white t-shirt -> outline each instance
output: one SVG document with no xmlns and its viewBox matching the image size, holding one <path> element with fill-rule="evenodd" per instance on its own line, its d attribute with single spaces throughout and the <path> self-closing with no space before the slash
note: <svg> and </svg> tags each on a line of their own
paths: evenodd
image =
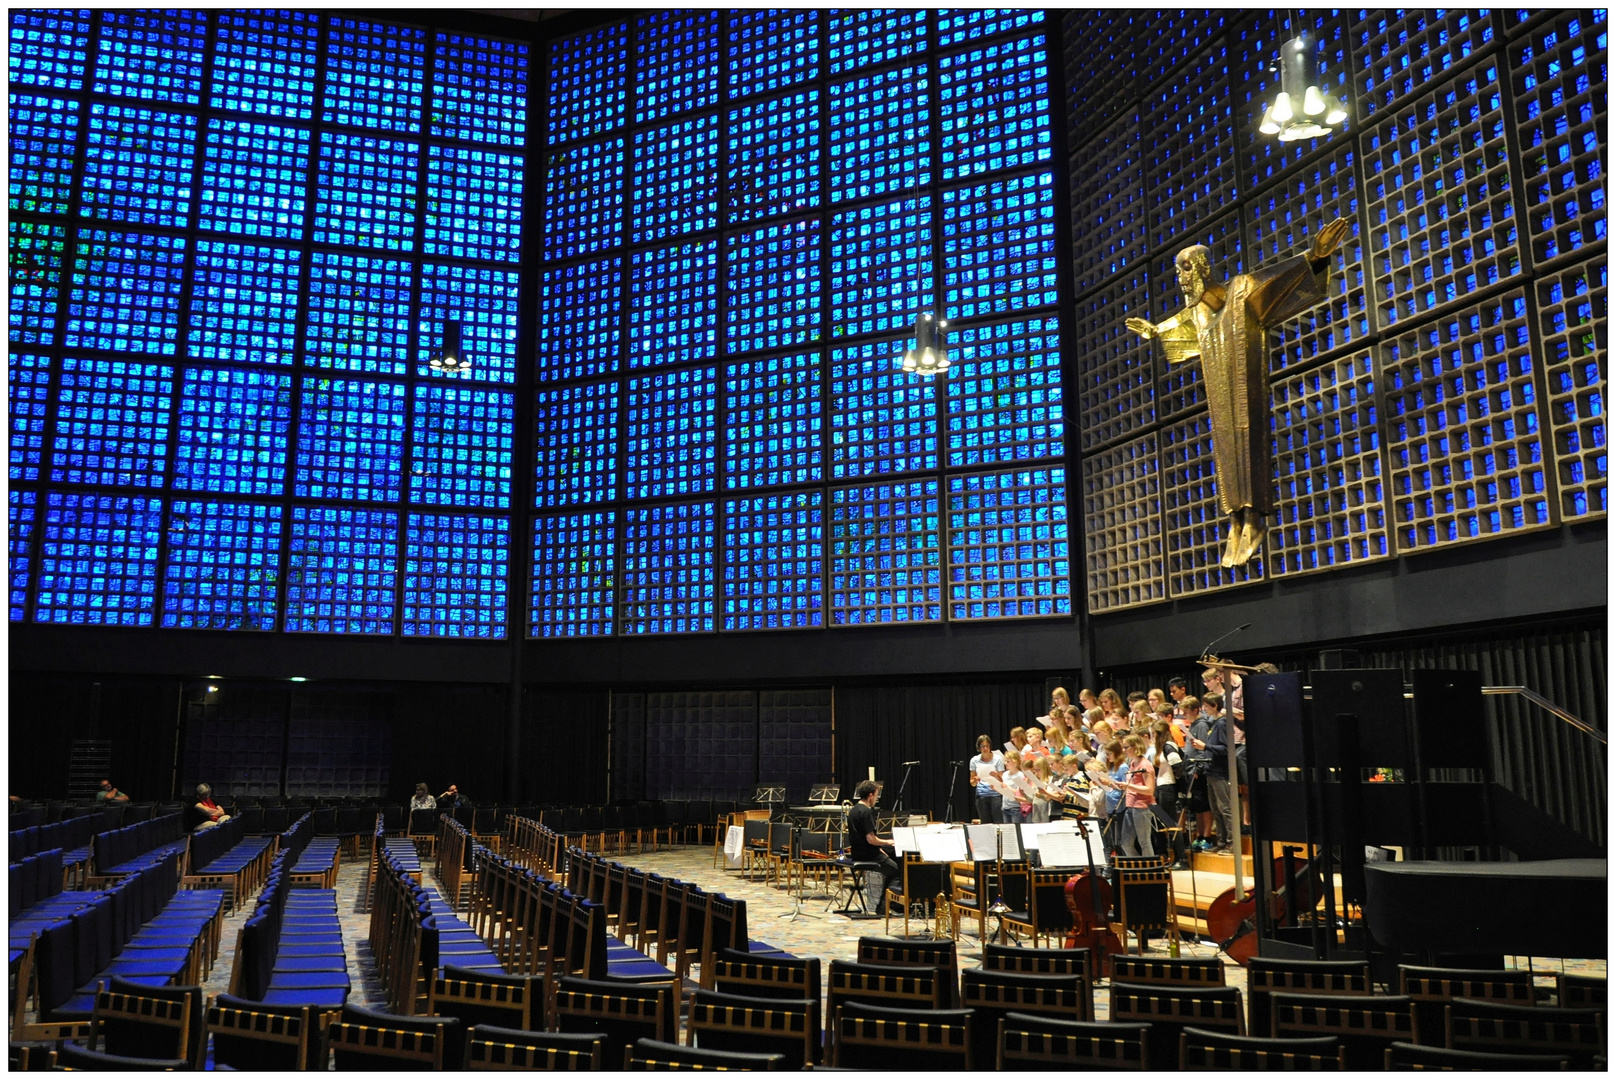
<svg viewBox="0 0 1616 1080">
<path fill-rule="evenodd" d="M 1157 760 L 1157 785 L 1168 784 L 1176 784 L 1174 768 L 1182 760 L 1175 748 L 1168 747 L 1165 761 Z"/>
<path fill-rule="evenodd" d="M 979 794 L 984 792 L 992 794 L 992 789 L 987 787 L 986 780 L 991 773 L 1004 771 L 1004 762 L 1003 755 L 995 749 L 992 754 L 992 759 L 989 763 L 982 761 L 980 751 L 971 759 L 972 766 Z"/>
</svg>

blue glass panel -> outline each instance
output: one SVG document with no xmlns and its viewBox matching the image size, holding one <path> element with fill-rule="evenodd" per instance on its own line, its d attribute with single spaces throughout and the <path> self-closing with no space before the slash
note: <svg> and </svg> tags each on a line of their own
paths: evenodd
<svg viewBox="0 0 1616 1080">
<path fill-rule="evenodd" d="M 817 627 L 822 625 L 824 537 L 822 492 L 815 491 L 786 494 L 771 494 L 725 502 L 725 537 L 723 587 L 723 629 L 728 630 L 757 630 Z"/>
<path fill-rule="evenodd" d="M 535 423 L 535 507 L 548 508 L 609 501 L 615 497 L 618 456 L 618 383 L 611 382 L 540 391 L 536 396 Z"/>
<path fill-rule="evenodd" d="M 832 489 L 831 493 L 830 556 L 830 600 L 833 625 L 871 625 L 942 620 L 938 483 L 934 479 Z"/>
<path fill-rule="evenodd" d="M 9 222 L 10 249 L 9 254 L 10 270 L 8 320 L 10 341 L 15 344 L 42 346 L 54 343 L 59 305 L 60 284 L 66 240 L 66 228 L 60 224 L 23 221 L 13 218 Z"/>
<path fill-rule="evenodd" d="M 200 227 L 240 235 L 300 240 L 303 236 L 310 137 L 306 130 L 212 117 L 206 134 Z"/>
<path fill-rule="evenodd" d="M 9 493 L 9 523 L 8 544 L 10 621 L 20 621 L 24 618 L 32 559 L 31 548 L 36 522 L 37 492 L 11 489 Z"/>
<path fill-rule="evenodd" d="M 14 94 L 9 94 L 9 206 L 12 211 L 20 210 L 43 214 L 67 214 L 72 188 L 72 161 L 80 117 L 79 104 L 76 100 Z"/>
<path fill-rule="evenodd" d="M 464 354 L 471 360 L 472 369 L 466 377 L 485 382 L 515 383 L 516 376 L 516 328 L 519 273 L 513 270 L 427 264 L 423 269 L 416 374 L 429 375 L 428 359 L 441 347 L 444 322 L 451 319 L 460 320 Z"/>
<path fill-rule="evenodd" d="M 92 360 L 67 357 L 62 362 L 62 381 L 57 395 L 56 428 L 49 478 L 54 482 L 160 488 L 163 483 L 174 374 L 172 366 L 113 360 Z"/>
<path fill-rule="evenodd" d="M 1045 14 L 1042 9 L 940 9 L 938 13 L 938 38 L 940 47 L 947 48 L 975 39 L 1022 29 L 1044 21 Z"/>
<path fill-rule="evenodd" d="M 96 93 L 191 105 L 200 104 L 207 25 L 207 15 L 202 11 L 109 9 L 103 11 L 100 41 L 93 88 Z"/>
<path fill-rule="evenodd" d="M 907 343 L 901 339 L 866 343 L 860 346 L 837 348 L 832 355 L 831 392 L 831 458 L 833 479 L 937 468 L 936 393 L 932 379 L 903 372 L 898 365 Z"/>
<path fill-rule="evenodd" d="M 525 144 L 529 47 L 527 43 L 439 32 L 433 63 L 433 111 L 429 134 L 438 137 L 519 147 Z"/>
<path fill-rule="evenodd" d="M 832 217 L 831 243 L 832 331 L 834 336 L 852 336 L 913 326 L 915 315 L 933 307 L 932 197 L 925 196 L 841 212 Z"/>
<path fill-rule="evenodd" d="M 300 252 L 296 249 L 261 246 L 203 239 L 199 243 L 188 328 L 188 349 L 192 358 L 256 363 L 291 364 L 294 358 Z"/>
<path fill-rule="evenodd" d="M 545 269 L 539 298 L 537 377 L 541 382 L 607 374 L 617 371 L 622 321 L 622 261 L 619 255 L 597 261 Z"/>
<path fill-rule="evenodd" d="M 818 219 L 777 224 L 726 237 L 727 316 L 726 335 L 727 351 L 732 354 L 761 350 L 786 348 L 821 339 L 821 237 Z"/>
<path fill-rule="evenodd" d="M 292 406 L 292 377 L 288 374 L 254 370 L 192 368 L 185 371 L 179 425 L 180 429 L 174 481 L 175 488 L 250 495 L 280 495 L 283 489 Z"/>
<path fill-rule="evenodd" d="M 215 43 L 211 107 L 256 115 L 309 122 L 313 115 L 317 50 L 320 27 L 318 14 L 294 11 L 227 11 L 219 11 Z"/>
<path fill-rule="evenodd" d="M 646 375 L 629 380 L 627 410 L 627 462 L 625 490 L 626 498 L 651 498 L 707 492 L 714 489 L 717 442 L 716 369 L 710 367 Z"/>
<path fill-rule="evenodd" d="M 690 232 L 708 231 L 716 227 L 718 116 L 712 115 L 673 122 L 661 127 L 638 131 L 634 135 L 634 188 L 636 195 L 631 243 L 656 241 Z"/>
<path fill-rule="evenodd" d="M 8 385 L 10 428 L 9 455 L 9 479 L 14 480 L 38 480 L 42 462 L 50 376 L 50 359 L 45 356 L 12 352 L 9 356 Z"/>
<path fill-rule="evenodd" d="M 330 23 L 322 117 L 325 123 L 416 133 L 420 131 L 426 48 L 425 33 L 422 29 L 332 17 Z"/>
<path fill-rule="evenodd" d="M 316 251 L 313 255 L 306 361 L 309 365 L 386 374 L 405 374 L 410 358 L 410 264 L 404 261 Z"/>
<path fill-rule="evenodd" d="M 714 557 L 715 535 L 714 506 L 713 502 L 627 509 L 623 546 L 622 627 L 625 634 L 652 634 L 712 631 L 714 627 Z"/>
<path fill-rule="evenodd" d="M 763 101 L 730 111 L 725 179 L 729 207 L 727 220 L 731 224 L 813 208 L 821 204 L 819 90 L 814 88 L 780 98 Z"/>
<path fill-rule="evenodd" d="M 726 400 L 725 463 L 726 484 L 732 489 L 812 482 L 822 480 L 821 389 L 819 358 L 815 352 L 780 358 L 762 358 L 734 363 L 728 369 L 724 386 Z"/>
<path fill-rule="evenodd" d="M 157 589 L 157 566 L 162 506 L 158 498 L 51 492 L 47 497 L 34 621 L 94 625 L 152 625 Z"/>
<path fill-rule="evenodd" d="M 1050 316 L 964 329 L 951 334 L 950 357 L 952 364 L 947 377 L 948 465 L 954 467 L 1062 456 L 1063 450 L 1059 331 L 1057 317 Z"/>
<path fill-rule="evenodd" d="M 876 64 L 881 64 L 923 52 L 927 47 L 927 11 L 923 9 L 834 9 L 829 12 L 831 74 L 835 75 Z"/>
<path fill-rule="evenodd" d="M 418 386 L 412 416 L 412 454 L 410 466 L 410 495 L 412 502 L 465 507 L 508 508 L 510 499 L 514 411 L 514 393 L 484 389 L 454 382 L 452 375 Z"/>
<path fill-rule="evenodd" d="M 949 478 L 950 619 L 971 620 L 1071 614 L 1070 579 L 1064 467 Z"/>
<path fill-rule="evenodd" d="M 1025 166 L 1051 159 L 1052 150 L 1045 38 L 1040 35 L 973 48 L 940 60 L 940 86 L 943 181 Z"/>
<path fill-rule="evenodd" d="M 622 241 L 625 158 L 625 143 L 622 138 L 550 152 L 544 200 L 544 255 L 546 259 L 569 258 L 618 246 Z"/>
<path fill-rule="evenodd" d="M 286 630 L 329 633 L 389 634 L 393 631 L 398 550 L 398 516 L 397 512 L 334 507 L 298 507 L 292 509 L 292 531 L 288 569 Z"/>
<path fill-rule="evenodd" d="M 504 639 L 508 572 L 509 522 L 507 518 L 482 518 L 465 515 L 444 516 L 412 513 L 408 516 L 404 577 L 404 606 L 403 635 Z"/>
<path fill-rule="evenodd" d="M 283 525 L 283 508 L 277 505 L 191 501 L 176 501 L 171 508 L 168 532 L 168 562 L 165 571 L 162 626 L 167 627 L 224 630 L 274 630 L 278 607 L 279 549 Z"/>
<path fill-rule="evenodd" d="M 717 353 L 717 240 L 681 243 L 672 247 L 634 253 L 632 261 L 630 335 L 633 346 L 629 359 L 631 367 L 646 367 L 712 357 Z"/>
<path fill-rule="evenodd" d="M 717 11 L 658 11 L 638 18 L 635 29 L 635 124 L 644 123 L 685 111 L 706 109 L 718 100 L 718 59 L 719 13 Z"/>
<path fill-rule="evenodd" d="M 405 423 L 405 387 L 399 384 L 306 376 L 303 380 L 295 487 L 295 495 L 351 501 L 398 501 L 400 494 Z"/>
<path fill-rule="evenodd" d="M 319 197 L 315 206 L 315 242 L 351 247 L 360 245 L 404 252 L 413 251 L 419 160 L 419 144 L 327 131 L 321 138 L 319 152 Z"/>
<path fill-rule="evenodd" d="M 831 86 L 830 166 L 831 198 L 837 202 L 870 197 L 931 184 L 931 96 L 928 66 L 923 63 L 885 71 Z"/>
<path fill-rule="evenodd" d="M 728 12 L 729 23 L 725 69 L 728 94 L 733 100 L 777 91 L 804 81 L 817 79 L 819 74 L 820 12 L 810 9 L 759 9 Z"/>
<path fill-rule="evenodd" d="M 616 600 L 615 579 L 615 553 L 616 511 L 606 510 L 538 518 L 535 522 L 532 574 L 532 606 L 529 613 L 529 634 L 535 637 L 611 636 L 614 632 Z"/>
<path fill-rule="evenodd" d="M 471 148 L 430 146 L 429 150 L 424 249 L 426 255 L 518 263 L 523 199 L 523 160 L 521 156 Z"/>
<path fill-rule="evenodd" d="M 92 13 L 87 9 L 18 9 L 10 9 L 9 83 L 12 87 L 31 86 L 60 90 L 79 90 L 82 86 L 86 67 Z"/>
<path fill-rule="evenodd" d="M 94 102 L 90 108 L 89 133 L 81 192 L 82 216 L 142 225 L 185 227 L 190 206 L 198 125 L 194 116 L 125 105 Z"/>
<path fill-rule="evenodd" d="M 570 37 L 551 45 L 548 128 L 550 146 L 595 136 L 621 126 L 626 116 L 627 84 L 627 24 L 619 23 Z"/>
<path fill-rule="evenodd" d="M 1053 174 L 1045 172 L 943 193 L 944 294 L 949 319 L 1029 309 L 1056 303 L 1055 210 Z"/>
<path fill-rule="evenodd" d="M 183 274 L 185 240 L 179 237 L 131 234 L 82 227 L 79 231 L 73 265 L 66 343 L 69 347 L 173 355 L 178 335 L 178 313 Z"/>
</svg>

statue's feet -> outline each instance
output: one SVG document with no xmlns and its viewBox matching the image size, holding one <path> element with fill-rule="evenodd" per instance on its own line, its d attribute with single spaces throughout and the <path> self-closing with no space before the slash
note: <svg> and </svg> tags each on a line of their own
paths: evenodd
<svg viewBox="0 0 1616 1080">
<path fill-rule="evenodd" d="M 1244 565 L 1260 551 L 1265 538 L 1266 527 L 1254 513 L 1249 513 L 1239 530 L 1240 542 L 1235 554 L 1235 565 Z"/>
<path fill-rule="evenodd" d="M 1231 568 L 1237 565 L 1237 553 L 1239 548 L 1242 525 L 1237 519 L 1230 526 L 1228 537 L 1221 560 L 1222 567 Z"/>
</svg>

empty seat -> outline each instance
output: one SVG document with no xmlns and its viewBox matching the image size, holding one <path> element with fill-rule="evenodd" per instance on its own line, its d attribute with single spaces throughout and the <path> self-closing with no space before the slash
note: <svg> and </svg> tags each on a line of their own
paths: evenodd
<svg viewBox="0 0 1616 1080">
<path fill-rule="evenodd" d="M 444 1055 L 450 1036 L 459 1034 L 460 1020 L 450 1017 L 404 1017 L 352 1005 L 343 1005 L 340 1021 L 331 1026 L 330 1039 L 336 1070 L 442 1070 L 447 1066 Z"/>
<path fill-rule="evenodd" d="M 631 1071 L 712 1070 L 739 1070 L 772 1071 L 785 1068 L 783 1054 L 750 1054 L 679 1046 L 673 1043 L 641 1038 L 627 1051 L 624 1067 Z"/>
<path fill-rule="evenodd" d="M 939 1071 L 966 1071 L 971 1065 L 971 1009 L 912 1010 L 881 1007 L 858 1001 L 843 1002 L 838 1011 L 834 1064 L 840 1068 Z"/>
<path fill-rule="evenodd" d="M 1339 1039 L 1333 1036 L 1288 1039 L 1239 1036 L 1187 1026 L 1181 1032 L 1180 1069 L 1218 1071 L 1340 1071 L 1345 1068 L 1344 1055 Z"/>
<path fill-rule="evenodd" d="M 1150 1069 L 1149 1024 L 1077 1022 L 1019 1013 L 1009 1013 L 1001 1021 L 996 1067 L 1000 1069 L 1124 1070 L 1142 1071 Z"/>
<path fill-rule="evenodd" d="M 470 1070 L 600 1071 L 606 1068 L 605 1052 L 606 1040 L 603 1035 L 591 1033 L 561 1033 L 511 1029 L 488 1025 L 476 1025 L 467 1032 L 464 1068 Z"/>
<path fill-rule="evenodd" d="M 800 1069 L 818 1060 L 822 1029 L 819 1000 L 789 1000 L 777 998 L 756 998 L 698 989 L 690 1005 L 688 1020 L 688 1042 L 702 1048 L 748 1053 L 782 1054 L 787 1068 Z"/>
<path fill-rule="evenodd" d="M 1563 1071 L 1570 1067 L 1570 1057 L 1565 1055 L 1535 1054 L 1514 1054 L 1499 1052 L 1483 1052 L 1424 1046 L 1394 1041 L 1384 1050 L 1384 1066 L 1387 1071 L 1433 1070 L 1454 1071 Z"/>
</svg>

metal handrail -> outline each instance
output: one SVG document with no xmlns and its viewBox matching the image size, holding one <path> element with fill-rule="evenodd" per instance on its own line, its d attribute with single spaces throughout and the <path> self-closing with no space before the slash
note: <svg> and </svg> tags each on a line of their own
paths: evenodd
<svg viewBox="0 0 1616 1080">
<path fill-rule="evenodd" d="M 1606 734 L 1526 686 L 1482 686 L 1481 691 L 1484 696 L 1520 696 L 1600 742 L 1609 745 Z M 1405 684 L 1404 698 L 1409 701 L 1414 697 L 1411 684 Z M 1303 698 L 1311 699 L 1312 686 L 1303 686 Z"/>
</svg>

